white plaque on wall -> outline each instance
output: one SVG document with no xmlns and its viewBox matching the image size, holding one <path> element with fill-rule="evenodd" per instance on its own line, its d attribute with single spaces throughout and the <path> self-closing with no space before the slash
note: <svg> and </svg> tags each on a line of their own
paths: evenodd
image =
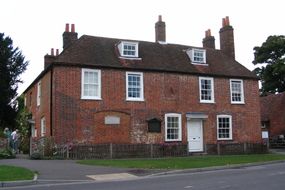
<svg viewBox="0 0 285 190">
<path fill-rule="evenodd" d="M 106 116 L 105 119 L 105 123 L 106 125 L 111 124 L 109 125 L 114 124 L 120 124 L 120 117 L 116 116 Z"/>
</svg>

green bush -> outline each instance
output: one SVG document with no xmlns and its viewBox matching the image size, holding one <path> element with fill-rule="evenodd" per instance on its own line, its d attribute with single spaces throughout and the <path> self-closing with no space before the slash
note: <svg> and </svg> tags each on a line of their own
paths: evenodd
<svg viewBox="0 0 285 190">
<path fill-rule="evenodd" d="M 8 159 L 15 158 L 15 156 L 11 150 L 12 149 L 6 149 L 8 148 L 0 150 L 0 159 Z"/>
</svg>

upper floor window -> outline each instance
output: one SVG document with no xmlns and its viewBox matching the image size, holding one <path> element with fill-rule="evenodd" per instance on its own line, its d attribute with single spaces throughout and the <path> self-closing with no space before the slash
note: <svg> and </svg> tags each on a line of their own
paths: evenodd
<svg viewBox="0 0 285 190">
<path fill-rule="evenodd" d="M 138 42 L 130 42 L 122 41 L 118 46 L 120 53 L 121 56 L 126 57 L 137 58 L 138 56 Z"/>
<path fill-rule="evenodd" d="M 243 84 L 243 80 L 235 79 L 231 79 L 230 82 L 231 98 L 231 103 L 236 104 L 243 104 L 244 102 L 244 95 Z"/>
<path fill-rule="evenodd" d="M 200 102 L 205 103 L 214 103 L 214 80 L 213 78 L 205 77 L 199 77 L 199 81 L 200 95 Z"/>
<path fill-rule="evenodd" d="M 37 87 L 37 106 L 40 106 L 41 100 L 41 82 L 42 81 L 38 82 Z"/>
<path fill-rule="evenodd" d="M 232 140 L 232 116 L 228 115 L 218 115 L 217 118 L 217 139 L 220 140 Z"/>
<path fill-rule="evenodd" d="M 84 99 L 101 99 L 101 72 L 100 70 L 90 69 L 82 69 L 81 89 L 81 98 Z"/>
<path fill-rule="evenodd" d="M 181 114 L 173 113 L 167 113 L 169 114 L 165 114 L 165 141 L 181 141 L 182 139 L 182 135 L 181 118 Z"/>
<path fill-rule="evenodd" d="M 192 62 L 192 63 L 197 64 L 201 64 L 206 65 L 206 50 L 204 49 L 191 49 L 187 51 L 187 53 L 190 58 Z"/>
<path fill-rule="evenodd" d="M 144 100 L 143 87 L 143 73 L 131 72 L 127 72 L 126 75 L 126 98 L 127 100 L 142 101 Z"/>
</svg>

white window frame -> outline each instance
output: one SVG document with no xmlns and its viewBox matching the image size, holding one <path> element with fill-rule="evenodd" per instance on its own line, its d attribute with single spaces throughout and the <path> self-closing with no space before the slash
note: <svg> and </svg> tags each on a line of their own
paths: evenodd
<svg viewBox="0 0 285 190">
<path fill-rule="evenodd" d="M 166 114 L 165 115 L 165 141 L 169 142 L 178 141 L 182 141 L 182 125 L 181 114 L 175 113 L 168 113 Z M 168 136 L 167 138 L 168 134 L 167 132 L 168 128 L 168 118 L 170 117 L 177 117 L 178 119 L 178 138 L 176 139 L 168 139 Z"/>
<path fill-rule="evenodd" d="M 190 49 L 186 51 L 192 62 L 192 64 L 205 65 L 207 66 L 208 64 L 206 62 L 206 51 L 205 49 L 201 49 L 193 48 L 194 49 Z M 203 57 L 202 55 L 202 60 L 195 60 L 195 53 L 198 53 L 196 52 L 202 53 Z"/>
<path fill-rule="evenodd" d="M 129 101 L 144 101 L 144 88 L 143 77 L 143 73 L 139 72 L 126 72 L 126 100 Z M 129 97 L 129 83 L 128 76 L 131 75 L 139 75 L 140 77 L 140 97 Z"/>
<path fill-rule="evenodd" d="M 41 97 L 42 91 L 41 93 L 42 89 L 41 91 L 42 87 L 41 86 L 41 81 L 39 81 L 37 85 L 37 106 L 40 106 L 41 102 Z"/>
<path fill-rule="evenodd" d="M 217 115 L 217 139 L 220 140 L 230 140 L 234 139 L 232 137 L 232 116 L 230 115 Z M 229 119 L 229 137 L 227 138 L 220 138 L 219 135 L 219 128 L 220 130 L 219 125 L 219 118 L 225 118 Z"/>
<path fill-rule="evenodd" d="M 243 80 L 239 79 L 230 79 L 230 87 L 231 99 L 231 103 L 234 104 L 242 104 L 246 103 L 244 101 L 244 93 Z M 232 83 L 234 82 L 240 82 L 240 86 L 241 90 L 240 92 L 234 92 L 232 88 Z M 233 93 L 240 93 L 241 99 L 240 101 L 233 101 Z"/>
<path fill-rule="evenodd" d="M 199 77 L 199 92 L 200 102 L 203 103 L 213 103 L 215 102 L 214 93 L 214 78 L 210 77 Z M 203 80 L 210 80 L 211 88 L 211 100 L 206 100 L 202 99 L 202 83 L 201 81 Z"/>
<path fill-rule="evenodd" d="M 87 69 L 83 68 L 82 70 L 81 77 L 81 99 L 90 100 L 101 100 L 101 70 L 93 69 Z M 98 90 L 98 95 L 96 96 L 92 96 L 84 95 L 84 83 L 85 85 L 84 80 L 85 72 L 88 72 L 97 73 L 98 77 L 98 78 L 97 84 L 94 84 L 98 86 L 97 92 Z"/>
<path fill-rule="evenodd" d="M 40 123 L 41 121 L 41 137 L 46 136 L 46 121 L 45 117 L 42 117 Z"/>
<path fill-rule="evenodd" d="M 120 52 L 120 54 L 122 57 L 137 58 L 138 58 L 139 55 L 138 50 L 138 42 L 122 41 L 118 44 L 118 48 Z M 136 49 L 133 50 L 135 52 L 134 55 L 125 54 L 125 52 L 124 54 L 125 50 L 124 47 L 127 45 L 128 46 L 132 46 Z M 127 51 L 133 51 L 131 50 L 126 50 Z"/>
</svg>

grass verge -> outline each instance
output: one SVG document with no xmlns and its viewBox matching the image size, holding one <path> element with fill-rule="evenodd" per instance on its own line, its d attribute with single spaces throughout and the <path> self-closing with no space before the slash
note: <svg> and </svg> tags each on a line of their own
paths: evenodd
<svg viewBox="0 0 285 190">
<path fill-rule="evenodd" d="M 4 165 L 0 165 L 0 181 L 10 181 L 27 180 L 32 180 L 34 177 L 34 172 L 31 171 L 25 168 L 13 166 Z"/>
<path fill-rule="evenodd" d="M 251 163 L 272 161 L 281 160 L 285 160 L 285 155 L 275 154 L 254 154 L 252 155 L 236 155 L 224 156 L 226 155 L 220 156 L 199 156 L 171 158 L 149 159 L 125 159 L 103 160 L 83 160 L 77 161 L 77 163 L 89 165 L 94 165 L 116 167 L 131 168 L 154 169 L 181 169 L 200 168 L 216 166 L 221 166 L 239 164 Z"/>
</svg>

